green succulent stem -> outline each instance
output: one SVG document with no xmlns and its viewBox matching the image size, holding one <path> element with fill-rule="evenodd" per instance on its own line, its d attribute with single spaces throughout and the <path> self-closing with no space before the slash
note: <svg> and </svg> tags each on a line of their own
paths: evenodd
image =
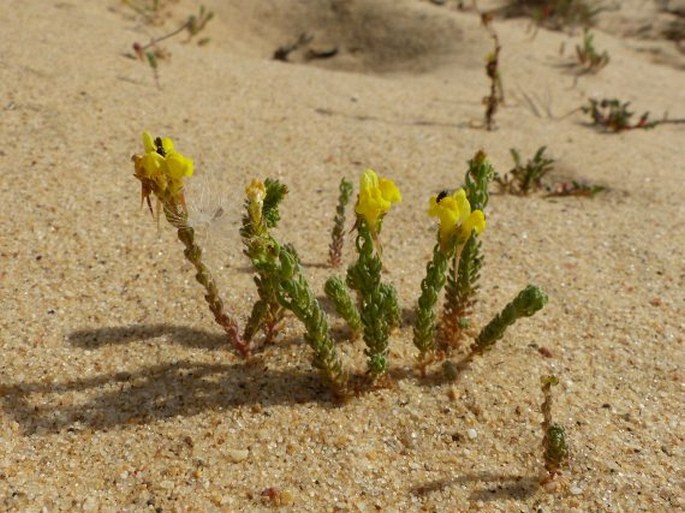
<svg viewBox="0 0 685 513">
<path fill-rule="evenodd" d="M 246 255 L 250 258 L 257 274 L 255 278 L 260 298 L 255 305 L 248 326 L 255 331 L 259 325 L 269 327 L 269 312 L 277 312 L 279 321 L 286 310 L 291 311 L 305 326 L 305 341 L 314 350 L 313 366 L 321 371 L 330 384 L 335 395 L 343 394 L 347 378 L 330 332 L 327 319 L 302 272 L 298 256 L 293 246 L 280 244 L 271 233 L 270 229 L 276 226 L 280 218 L 278 207 L 280 202 L 287 192 L 287 188 L 276 180 L 266 179 L 264 183 L 263 194 L 259 194 L 258 182 L 251 190 L 245 203 L 245 213 L 241 230 Z"/>
<path fill-rule="evenodd" d="M 401 324 L 401 314 L 399 306 L 399 302 L 397 292 L 394 285 L 382 283 L 381 286 L 383 293 L 388 299 L 388 310 L 387 315 L 389 327 L 390 329 L 399 328 Z"/>
<path fill-rule="evenodd" d="M 308 283 L 303 275 L 296 255 L 287 247 L 281 247 L 278 259 L 279 289 L 278 295 L 280 303 L 294 314 L 305 326 L 305 340 L 314 352 L 313 366 L 321 371 L 330 383 L 335 394 L 340 396 L 344 393 L 347 377 L 330 333 L 328 322 L 325 314 L 314 296 Z"/>
<path fill-rule="evenodd" d="M 545 431 L 545 435 L 543 440 L 545 467 L 551 476 L 561 473 L 561 467 L 568 459 L 568 448 L 566 440 L 566 434 L 563 426 L 555 423 L 549 426 Z"/>
<path fill-rule="evenodd" d="M 450 260 L 455 252 L 454 246 L 446 250 L 442 249 L 439 242 L 434 247 L 432 260 L 426 265 L 426 275 L 421 284 L 421 294 L 418 300 L 416 315 L 416 321 L 413 332 L 413 342 L 419 351 L 418 359 L 422 374 L 425 374 L 425 369 L 435 350 L 436 317 L 435 308 L 440 293 L 445 284 L 447 270 Z"/>
<path fill-rule="evenodd" d="M 359 312 L 350 295 L 347 287 L 344 281 L 340 278 L 336 276 L 328 279 L 325 284 L 324 291 L 328 299 L 332 301 L 338 314 L 345 320 L 352 331 L 354 335 L 361 333 L 362 329 L 362 325 Z"/>
<path fill-rule="evenodd" d="M 365 220 L 360 215 L 357 220 L 357 235 L 355 243 L 358 254 L 358 260 L 348 268 L 346 281 L 349 288 L 356 291 L 359 299 L 359 309 L 363 338 L 367 347 L 365 351 L 367 358 L 369 374 L 375 379 L 386 373 L 388 368 L 388 349 L 389 329 L 393 322 L 399 322 L 399 311 L 396 294 L 393 288 L 381 283 L 382 262 L 380 256 L 375 249 L 372 234 Z"/>
<path fill-rule="evenodd" d="M 472 210 L 480 210 L 484 212 L 489 200 L 488 186 L 495 173 L 492 165 L 483 150 L 478 150 L 472 159 L 468 161 L 468 168 L 465 175 L 464 188 L 470 205 Z"/>
<path fill-rule="evenodd" d="M 242 339 L 237 321 L 225 311 L 223 301 L 220 296 L 216 282 L 202 259 L 202 248 L 195 242 L 195 230 L 187 224 L 187 211 L 177 201 L 169 200 L 163 202 L 163 208 L 167 221 L 177 229 L 177 236 L 184 246 L 184 256 L 194 267 L 196 271 L 196 279 L 204 288 L 206 292 L 204 297 L 215 320 L 225 331 L 229 341 L 238 352 L 244 357 L 249 356 L 251 349 L 249 342 Z"/>
<path fill-rule="evenodd" d="M 567 442 L 564 428 L 560 425 L 552 422 L 552 397 L 551 388 L 559 383 L 555 375 L 541 377 L 541 386 L 544 398 L 541 408 L 543 415 L 543 421 L 541 424 L 543 432 L 543 455 L 546 469 L 552 477 L 561 472 L 562 465 L 567 462 L 569 454 Z"/>
<path fill-rule="evenodd" d="M 340 180 L 339 189 L 339 195 L 335 218 L 331 236 L 332 240 L 329 246 L 329 262 L 332 267 L 338 267 L 342 261 L 342 251 L 344 243 L 345 225 L 345 211 L 353 191 L 353 184 L 344 177 Z"/>
<path fill-rule="evenodd" d="M 276 227 L 280 218 L 279 205 L 287 193 L 287 187 L 276 180 L 267 179 L 264 183 L 265 195 L 261 202 L 247 199 L 245 203 L 245 210 L 240 231 L 243 242 L 245 255 L 250 259 L 256 272 L 254 279 L 259 298 L 254 304 L 243 334 L 243 339 L 250 342 L 257 332 L 261 330 L 264 334 L 266 343 L 270 342 L 277 334 L 285 314 L 284 310 L 277 298 L 278 282 L 271 277 L 272 267 L 269 263 L 274 257 L 272 253 L 273 245 L 269 230 Z"/>
<path fill-rule="evenodd" d="M 483 328 L 471 347 L 471 351 L 477 354 L 481 354 L 491 349 L 497 341 L 502 338 L 507 328 L 520 318 L 531 316 L 544 307 L 548 300 L 547 296 L 542 290 L 535 286 L 529 285 L 518 294 L 515 299 L 511 302 Z"/>
<path fill-rule="evenodd" d="M 475 295 L 479 287 L 478 283 L 483 258 L 480 251 L 480 243 L 477 236 L 474 232 L 460 250 L 456 252 L 452 258 L 446 281 L 444 306 L 439 331 L 440 335 L 439 339 L 443 350 L 448 351 L 458 348 L 461 339 L 465 328 L 469 325 L 469 317 L 476 302 Z"/>
</svg>

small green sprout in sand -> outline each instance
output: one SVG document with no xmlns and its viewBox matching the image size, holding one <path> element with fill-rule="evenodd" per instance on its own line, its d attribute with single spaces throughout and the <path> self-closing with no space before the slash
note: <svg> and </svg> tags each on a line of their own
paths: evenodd
<svg viewBox="0 0 685 513">
<path fill-rule="evenodd" d="M 476 297 L 479 287 L 480 272 L 484 261 L 479 234 L 473 232 L 459 252 L 455 252 L 447 276 L 445 288 L 445 296 L 442 316 L 439 323 L 439 333 L 438 340 L 441 351 L 447 354 L 458 347 L 465 331 L 471 323 L 469 318 L 476 303 Z M 467 198 L 472 210 L 480 210 L 485 216 L 485 210 L 489 200 L 488 186 L 494 175 L 494 170 L 483 151 L 478 151 L 473 159 L 469 161 L 464 183 Z"/>
<path fill-rule="evenodd" d="M 527 163 L 523 165 L 520 152 L 513 148 L 509 150 L 514 161 L 514 167 L 507 173 L 502 176 L 495 174 L 494 180 L 499 187 L 500 192 L 519 195 L 527 195 L 531 192 L 537 191 L 543 188 L 542 180 L 547 174 L 553 170 L 554 159 L 545 156 L 546 146 L 542 146 L 536 152 L 532 159 L 529 159 Z"/>
<path fill-rule="evenodd" d="M 353 184 L 343 177 L 340 182 L 339 191 L 340 192 L 334 220 L 334 226 L 332 230 L 332 240 L 329 246 L 329 262 L 332 267 L 339 267 L 342 261 L 342 252 L 344 243 L 345 227 L 345 210 L 353 190 Z"/>
<path fill-rule="evenodd" d="M 413 342 L 419 351 L 418 364 L 421 371 L 425 375 L 427 365 L 438 357 L 443 357 L 456 346 L 468 321 L 483 259 L 477 238 L 485 228 L 485 217 L 483 211 L 488 202 L 487 185 L 494 172 L 482 150 L 469 163 L 469 170 L 466 176 L 466 190 L 460 189 L 451 195 L 446 191 L 431 198 L 429 214 L 439 218 L 438 243 L 433 250 L 433 258 L 427 266 L 426 276 L 421 285 L 421 294 L 417 307 Z M 529 285 L 481 330 L 471 346 L 470 351 L 458 367 L 464 368 L 476 356 L 488 351 L 504 334 L 507 328 L 520 318 L 533 315 L 547 303 L 547 296 L 537 287 Z M 434 310 L 440 292 L 446 281 L 447 268 L 451 259 L 452 265 L 449 287 L 445 299 L 446 304 L 439 332 L 442 352 L 437 351 L 436 336 L 436 316 Z M 456 376 L 457 370 L 452 362 L 446 362 L 446 369 Z"/>
<path fill-rule="evenodd" d="M 543 481 L 549 481 L 562 472 L 562 466 L 568 463 L 569 456 L 569 452 L 564 428 L 560 425 L 552 422 L 552 416 L 551 412 L 552 404 L 552 398 L 551 387 L 558 384 L 558 379 L 552 375 L 547 376 L 543 376 L 540 380 L 542 390 L 544 398 L 541 408 L 543 415 L 543 421 L 541 424 L 543 432 L 543 438 L 542 445 L 543 449 L 544 465 L 547 472 L 547 475 Z"/>
<path fill-rule="evenodd" d="M 340 278 L 333 277 L 328 280 L 325 287 L 326 296 L 334 303 L 337 312 L 346 320 L 353 332 L 358 332 L 360 328 L 367 347 L 365 353 L 368 358 L 368 372 L 373 379 L 379 378 L 388 371 L 388 340 L 390 328 L 399 326 L 400 316 L 396 291 L 393 286 L 382 282 L 381 277 L 382 268 L 380 235 L 383 219 L 393 204 L 401 202 L 401 193 L 392 181 L 386 178 L 379 178 L 375 171 L 369 169 L 364 171 L 360 179 L 360 189 L 355 207 L 357 236 L 355 244 L 358 254 L 358 260 L 348 268 L 345 285 Z M 348 290 L 354 291 L 357 297 L 356 308 Z"/>
<path fill-rule="evenodd" d="M 195 240 L 195 231 L 188 223 L 188 215 L 183 190 L 185 178 L 193 176 L 193 161 L 176 151 L 171 138 L 153 138 L 148 132 L 144 132 L 142 137 L 144 149 L 144 154 L 137 154 L 132 157 L 135 171 L 134 175 L 141 183 L 141 201 L 146 202 L 150 210 L 154 214 L 150 196 L 156 197 L 156 218 L 163 212 L 167 220 L 177 231 L 178 239 L 185 245 L 184 256 L 196 268 L 196 280 L 206 289 L 205 299 L 216 321 L 225 331 L 230 342 L 238 352 L 244 356 L 249 354 L 250 348 L 241 338 L 236 320 L 226 312 L 215 281 L 202 259 L 202 250 Z"/>
<path fill-rule="evenodd" d="M 590 32 L 588 28 L 584 28 L 583 33 L 583 44 L 575 47 L 579 65 L 587 72 L 597 72 L 607 65 L 610 59 L 608 53 L 604 50 L 600 55 L 594 47 L 594 35 Z"/>
</svg>

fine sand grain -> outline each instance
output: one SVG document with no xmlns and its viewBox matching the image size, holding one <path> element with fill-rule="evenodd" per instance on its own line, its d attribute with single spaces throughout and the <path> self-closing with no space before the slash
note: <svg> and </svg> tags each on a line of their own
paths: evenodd
<svg viewBox="0 0 685 513">
<path fill-rule="evenodd" d="M 483 131 L 484 59 L 493 44 L 475 12 L 418 0 L 205 0 L 215 17 L 198 37 L 211 37 L 207 45 L 184 44 L 185 35 L 161 43 L 171 56 L 159 64 L 159 87 L 147 65 L 125 57 L 134 41 L 145 42 L 178 26 L 199 4 L 186 0 L 166 3 L 160 24 L 149 24 L 120 1 L 3 0 L 0 9 L 0 349 L 0 511 L 207 512 L 257 511 L 620 512 L 684 511 L 683 347 L 685 291 L 685 125 L 668 125 L 616 134 L 598 133 L 576 109 L 591 96 L 621 98 L 639 112 L 685 118 L 685 57 L 656 29 L 675 18 L 648 0 L 623 1 L 599 15 L 594 44 L 612 58 L 600 73 L 577 76 L 570 64 L 581 35 L 539 29 L 533 34 L 526 19 L 497 20 L 506 103 L 496 114 L 497 131 Z M 188 201 L 201 225 L 222 204 L 224 213 L 201 236 L 229 307 L 244 320 L 256 293 L 238 234 L 244 187 L 252 177 L 278 177 L 290 187 L 278 236 L 295 244 L 317 295 L 331 271 L 325 264 L 339 180 L 371 167 L 398 183 L 404 200 L 385 220 L 382 235 L 387 278 L 399 291 L 406 324 L 391 338 L 391 386 L 336 403 L 313 368 L 300 324 L 289 318 L 282 338 L 245 362 L 231 350 L 210 315 L 172 229 L 142 209 L 130 155 L 141 150 L 141 130 L 172 137 L 179 150 L 195 160 L 197 172 L 188 185 Z M 486 257 L 475 323 L 480 327 L 527 283 L 539 284 L 551 298 L 543 312 L 514 326 L 497 346 L 449 384 L 436 366 L 424 380 L 415 371 L 410 321 L 436 232 L 425 211 L 429 195 L 461 185 L 468 159 L 482 147 L 500 173 L 511 168 L 510 147 L 527 157 L 543 144 L 557 161 L 552 180 L 586 180 L 609 188 L 594 199 L 492 196 L 482 241 Z M 566 428 L 572 450 L 570 466 L 551 486 L 541 486 L 540 376 L 552 372 L 560 377 L 552 413 Z M 338 50 L 332 58 L 308 60 L 304 48 L 291 53 L 291 64 L 270 59 L 274 50 L 310 33 L 317 51 Z M 364 371 L 363 342 L 340 341 L 340 349 L 350 367 Z"/>
</svg>

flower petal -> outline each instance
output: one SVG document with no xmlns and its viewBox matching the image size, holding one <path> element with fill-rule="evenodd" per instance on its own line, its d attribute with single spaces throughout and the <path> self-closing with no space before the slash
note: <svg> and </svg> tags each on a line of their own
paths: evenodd
<svg viewBox="0 0 685 513">
<path fill-rule="evenodd" d="M 401 203 L 402 200 L 400 191 L 392 180 L 385 178 L 381 178 L 379 182 L 379 188 L 384 199 L 388 201 L 392 204 L 397 203 Z"/>
<path fill-rule="evenodd" d="M 156 152 L 156 146 L 154 142 L 154 140 L 152 136 L 149 132 L 145 131 L 142 134 L 142 139 L 144 148 L 146 152 Z"/>
</svg>

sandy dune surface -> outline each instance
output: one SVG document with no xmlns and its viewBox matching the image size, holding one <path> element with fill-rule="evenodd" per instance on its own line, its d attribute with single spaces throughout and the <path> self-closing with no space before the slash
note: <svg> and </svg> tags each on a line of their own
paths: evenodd
<svg viewBox="0 0 685 513">
<path fill-rule="evenodd" d="M 132 46 L 171 31 L 199 6 L 189 0 L 164 4 L 162 20 L 151 25 L 122 2 L 3 0 L 0 10 L 0 350 L 0 510 L 11 512 L 99 511 L 112 512 L 312 511 L 658 512 L 683 511 L 683 355 L 685 268 L 685 124 L 611 134 L 597 132 L 578 109 L 591 96 L 621 98 L 639 112 L 685 118 L 685 57 L 656 30 L 674 17 L 649 1 L 618 2 L 599 16 L 594 45 L 610 54 L 611 62 L 597 74 L 576 75 L 574 50 L 581 34 L 531 29 L 527 19 L 496 19 L 506 104 L 496 113 L 497 130 L 484 131 L 482 98 L 489 90 L 483 60 L 493 45 L 474 10 L 416 0 L 205 0 L 216 16 L 189 45 L 183 35 L 160 43 L 171 56 L 159 62 L 158 85 L 148 65 L 126 57 Z M 396 181 L 404 201 L 385 218 L 382 235 L 387 279 L 398 289 L 405 323 L 391 338 L 391 384 L 336 403 L 312 365 L 301 326 L 291 317 L 281 338 L 245 361 L 232 351 L 213 321 L 172 229 L 163 222 L 158 229 L 141 202 L 130 156 L 141 151 L 141 130 L 172 137 L 178 149 L 195 160 L 197 172 L 188 184 L 187 199 L 200 224 L 221 206 L 224 214 L 200 231 L 228 307 L 244 321 L 256 294 L 238 234 L 245 185 L 254 177 L 277 177 L 290 186 L 277 236 L 295 243 L 316 294 L 332 271 L 325 263 L 340 177 L 355 180 L 367 166 Z M 449 383 L 436 365 L 425 380 L 416 373 L 411 321 L 436 231 L 425 210 L 430 194 L 461 185 L 468 160 L 482 148 L 501 174 L 511 169 L 510 147 L 527 157 L 544 144 L 557 162 L 550 180 L 584 180 L 609 188 L 594 198 L 492 195 L 482 242 L 486 258 L 474 324 L 481 327 L 524 285 L 535 282 L 551 297 L 544 311 L 514 326 L 494 349 Z M 566 428 L 571 447 L 570 464 L 552 486 L 541 486 L 540 375 L 558 375 L 553 414 Z M 306 33 L 313 36 L 309 49 L 338 52 L 331 58 L 308 59 L 305 49 L 291 53 L 289 63 L 272 60 L 273 51 Z M 346 341 L 338 318 L 331 316 L 346 363 L 360 374 L 364 369 L 363 341 Z M 353 261 L 349 237 L 343 261 Z"/>
</svg>

